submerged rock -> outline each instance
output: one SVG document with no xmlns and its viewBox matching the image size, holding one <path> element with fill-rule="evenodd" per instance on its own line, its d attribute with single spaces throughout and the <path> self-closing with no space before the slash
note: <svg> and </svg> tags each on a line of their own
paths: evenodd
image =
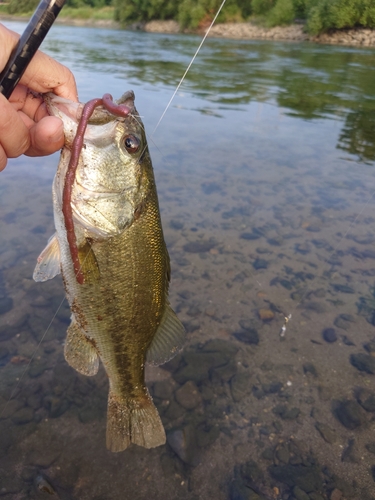
<svg viewBox="0 0 375 500">
<path fill-rule="evenodd" d="M 322 335 L 323 339 L 327 342 L 330 343 L 336 342 L 337 340 L 337 336 L 336 332 L 334 328 L 327 328 L 323 330 Z"/>
<path fill-rule="evenodd" d="M 254 328 L 252 328 L 247 330 L 234 333 L 234 335 L 238 340 L 247 344 L 257 345 L 259 342 L 259 336 L 258 331 Z"/>
<path fill-rule="evenodd" d="M 315 427 L 318 431 L 322 437 L 327 443 L 332 444 L 336 442 L 338 437 L 335 431 L 330 428 L 327 424 L 316 422 Z"/>
<path fill-rule="evenodd" d="M 28 407 L 23 407 L 15 413 L 14 413 L 12 417 L 12 421 L 17 425 L 23 425 L 31 422 L 34 418 L 34 411 L 32 408 Z"/>
<path fill-rule="evenodd" d="M 294 466 L 289 464 L 287 465 L 272 466 L 268 469 L 271 476 L 275 479 L 293 488 L 297 486 L 306 493 L 310 493 L 316 491 L 322 490 L 323 483 L 319 468 L 313 465 L 312 466 L 296 465 Z"/>
<path fill-rule="evenodd" d="M 182 429 L 173 430 L 167 434 L 167 442 L 171 448 L 183 462 L 189 465 L 194 466 L 200 465 L 201 457 L 200 450 L 197 448 L 196 439 L 194 428 L 190 426 L 187 426 Z"/>
<path fill-rule="evenodd" d="M 366 411 L 375 413 L 375 393 L 365 388 L 359 388 L 356 392 L 356 398 L 358 402 Z"/>
<path fill-rule="evenodd" d="M 237 402 L 241 401 L 245 396 L 251 392 L 250 375 L 246 372 L 241 372 L 243 373 L 238 373 L 231 379 L 230 384 L 231 393 L 234 401 Z"/>
<path fill-rule="evenodd" d="M 370 374 L 375 374 L 375 359 L 372 355 L 361 353 L 357 353 L 359 354 L 352 354 L 350 357 L 350 363 L 356 368 L 360 371 L 363 371 Z"/>
<path fill-rule="evenodd" d="M 202 240 L 197 240 L 199 241 L 190 242 L 184 245 L 183 248 L 184 251 L 190 253 L 203 253 L 208 252 L 213 248 L 215 247 L 216 243 L 212 241 Z"/>
<path fill-rule="evenodd" d="M 189 380 L 181 387 L 175 392 L 175 397 L 177 402 L 184 408 L 188 410 L 192 410 L 201 404 L 202 400 L 199 390 L 195 383 L 193 381 Z"/>
<path fill-rule="evenodd" d="M 349 400 L 345 400 L 338 403 L 338 404 L 334 412 L 335 415 L 344 427 L 348 429 L 353 430 L 361 426 L 364 422 L 364 418 L 363 411 L 360 406 L 356 401 Z"/>
</svg>

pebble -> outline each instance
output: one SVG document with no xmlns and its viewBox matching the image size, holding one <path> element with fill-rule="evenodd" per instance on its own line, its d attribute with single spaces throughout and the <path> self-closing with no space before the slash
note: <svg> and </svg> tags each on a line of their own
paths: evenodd
<svg viewBox="0 0 375 500">
<path fill-rule="evenodd" d="M 12 310 L 13 306 L 13 299 L 10 297 L 3 297 L 0 302 L 0 315 L 4 314 Z"/>
<path fill-rule="evenodd" d="M 176 384 L 172 381 L 174 380 L 164 380 L 160 381 L 156 381 L 153 386 L 153 396 L 160 399 L 168 400 L 172 397 Z"/>
<path fill-rule="evenodd" d="M 272 411 L 274 414 L 279 416 L 284 420 L 292 420 L 296 419 L 299 415 L 300 414 L 300 410 L 296 407 L 294 407 L 290 409 L 285 405 L 280 404 L 273 408 Z"/>
<path fill-rule="evenodd" d="M 13 422 L 17 425 L 21 425 L 26 424 L 34 420 L 34 411 L 32 408 L 28 407 L 24 407 L 19 410 L 13 414 L 12 419 Z"/>
<path fill-rule="evenodd" d="M 235 402 L 240 402 L 245 396 L 251 392 L 250 376 L 246 371 L 241 373 L 237 373 L 230 381 L 230 385 L 231 393 L 232 397 Z"/>
<path fill-rule="evenodd" d="M 363 346 L 368 353 L 374 353 L 375 351 L 375 340 L 373 340 L 369 342 L 364 344 L 364 346 Z"/>
<path fill-rule="evenodd" d="M 248 330 L 240 332 L 235 332 L 234 335 L 238 340 L 247 344 L 257 345 L 259 342 L 259 335 L 256 329 L 254 328 Z"/>
<path fill-rule="evenodd" d="M 269 309 L 259 309 L 258 312 L 259 318 L 263 321 L 268 321 L 273 319 L 275 315 L 274 316 L 274 312 Z"/>
<path fill-rule="evenodd" d="M 303 364 L 303 370 L 305 374 L 311 374 L 314 378 L 318 377 L 318 373 L 315 366 L 311 363 L 308 362 L 308 363 Z"/>
<path fill-rule="evenodd" d="M 348 446 L 344 450 L 341 457 L 341 461 L 344 462 L 355 463 L 359 463 L 360 459 L 359 458 L 354 439 L 350 439 L 348 443 Z"/>
<path fill-rule="evenodd" d="M 318 431 L 322 437 L 327 443 L 332 444 L 336 442 L 337 440 L 337 434 L 327 425 L 323 423 L 317 422 L 316 421 L 315 427 Z"/>
<path fill-rule="evenodd" d="M 343 495 L 341 491 L 336 488 L 331 492 L 330 499 L 331 500 L 341 500 Z"/>
<path fill-rule="evenodd" d="M 195 408 L 200 405 L 202 401 L 202 397 L 196 384 L 192 381 L 188 381 L 175 392 L 175 397 L 177 402 L 184 408 L 188 410 L 191 410 Z"/>
<path fill-rule="evenodd" d="M 10 417 L 14 414 L 21 408 L 23 407 L 23 403 L 20 401 L 16 399 L 12 399 L 12 400 L 6 402 L 6 403 L 2 410 L 0 419 L 5 419 Z"/>
<path fill-rule="evenodd" d="M 184 226 L 184 223 L 178 220 L 174 219 L 172 219 L 169 224 L 172 229 L 177 230 L 182 230 Z"/>
<path fill-rule="evenodd" d="M 356 368 L 360 371 L 363 371 L 370 374 L 375 374 L 375 357 L 372 356 L 368 354 L 360 353 L 356 353 L 358 354 L 352 354 L 350 357 L 350 363 Z"/>
<path fill-rule="evenodd" d="M 296 500 L 310 500 L 310 496 L 302 490 L 299 486 L 295 486 L 293 489 L 293 493 Z"/>
<path fill-rule="evenodd" d="M 363 424 L 364 420 L 361 407 L 356 401 L 349 400 L 345 400 L 340 402 L 334 412 L 335 415 L 344 427 L 348 429 L 353 430 L 359 427 Z"/>
<path fill-rule="evenodd" d="M 267 260 L 263 259 L 256 259 L 252 264 L 255 270 L 266 269 L 268 268 L 269 263 Z"/>
<path fill-rule="evenodd" d="M 330 343 L 336 342 L 337 340 L 337 336 L 336 332 L 334 328 L 327 328 L 323 330 L 322 335 L 323 339 L 327 342 Z"/>
<path fill-rule="evenodd" d="M 321 491 L 323 483 L 319 468 L 315 466 L 296 465 L 294 466 L 289 464 L 287 465 L 282 465 L 270 467 L 269 472 L 274 479 L 283 483 L 293 488 L 297 486 L 306 493 L 310 493 L 316 491 Z"/>
<path fill-rule="evenodd" d="M 206 423 L 199 426 L 196 431 L 196 441 L 199 448 L 205 448 L 213 444 L 218 438 L 220 434 L 220 429 L 218 425 L 209 425 Z"/>
<path fill-rule="evenodd" d="M 353 294 L 355 293 L 355 290 L 351 287 L 347 285 L 339 284 L 334 284 L 333 287 L 335 290 L 336 291 L 344 293 Z"/>
<path fill-rule="evenodd" d="M 167 442 L 171 448 L 183 462 L 191 466 L 198 466 L 201 460 L 200 455 L 198 451 L 195 440 L 195 434 L 194 430 L 191 426 L 187 426 L 181 430 L 179 429 L 172 431 L 167 434 Z"/>
<path fill-rule="evenodd" d="M 38 492 L 45 493 L 49 496 L 54 496 L 52 497 L 58 498 L 58 496 L 55 490 L 48 480 L 41 475 L 39 475 L 34 479 L 34 484 L 35 488 Z"/>
<path fill-rule="evenodd" d="M 183 246 L 183 250 L 186 252 L 193 253 L 202 253 L 209 252 L 216 244 L 215 242 L 203 240 L 199 240 L 197 241 L 188 243 Z"/>
<path fill-rule="evenodd" d="M 375 455 L 375 442 L 372 442 L 365 445 L 365 446 L 367 450 L 371 453 Z"/>
<path fill-rule="evenodd" d="M 356 392 L 356 398 L 358 402 L 366 411 L 375 413 L 375 393 L 365 388 L 359 388 Z"/>
</svg>

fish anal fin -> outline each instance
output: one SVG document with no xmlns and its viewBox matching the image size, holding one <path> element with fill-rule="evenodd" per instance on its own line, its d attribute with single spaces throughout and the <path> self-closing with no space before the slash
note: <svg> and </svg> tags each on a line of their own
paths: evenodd
<svg viewBox="0 0 375 500">
<path fill-rule="evenodd" d="M 58 274 L 60 274 L 60 250 L 58 241 L 55 233 L 48 241 L 47 245 L 38 257 L 36 266 L 34 271 L 33 276 L 34 281 L 39 282 L 43 282 L 53 278 Z"/>
<path fill-rule="evenodd" d="M 161 322 L 157 330 L 149 348 L 146 354 L 146 363 L 153 365 L 160 365 L 172 359 L 182 348 L 185 342 L 185 331 L 182 324 L 168 303 L 167 303 Z"/>
<path fill-rule="evenodd" d="M 83 331 L 79 326 L 73 317 L 72 321 L 67 331 L 67 336 L 64 349 L 65 358 L 69 365 L 82 374 L 88 376 L 93 376 L 98 372 L 99 364 L 99 357 L 93 343 L 87 337 Z"/>
<path fill-rule="evenodd" d="M 152 401 L 152 400 L 146 388 L 146 394 L 138 400 L 127 400 L 123 399 L 110 390 L 108 402 L 106 444 L 108 449 L 113 452 L 119 452 L 124 450 L 132 443 L 148 448 L 153 448 L 165 444 L 166 440 L 165 431 L 158 412 Z"/>
<path fill-rule="evenodd" d="M 81 269 L 84 276 L 85 283 L 92 284 L 98 282 L 100 277 L 100 273 L 98 263 L 90 241 L 86 238 L 83 244 L 80 245 L 78 249 L 78 256 L 80 264 Z"/>
</svg>

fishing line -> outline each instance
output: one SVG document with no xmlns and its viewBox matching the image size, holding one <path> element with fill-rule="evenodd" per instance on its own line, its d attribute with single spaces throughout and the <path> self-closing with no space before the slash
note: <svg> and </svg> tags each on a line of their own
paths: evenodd
<svg viewBox="0 0 375 500">
<path fill-rule="evenodd" d="M 183 75 L 174 92 L 167 105 L 155 127 L 151 135 L 152 137 L 159 126 L 166 113 L 178 91 L 196 58 L 206 39 L 217 18 L 225 4 L 227 0 L 223 0 L 219 8 L 210 25 L 200 43 L 193 57 Z"/>
<path fill-rule="evenodd" d="M 177 93 L 203 45 L 212 27 L 225 4 L 226 0 L 223 0 L 217 12 L 205 34 L 200 43 L 182 77 L 163 112 L 150 137 L 150 139 L 156 147 L 157 147 L 152 138 L 156 130 L 159 126 L 166 113 Z M 19 386 L 37 353 L 39 348 L 42 343 L 65 300 L 65 297 L 64 297 L 52 318 L 36 348 L 18 381 L 3 409 L 0 414 L 0 418 L 2 416 L 10 401 L 16 393 Z M 141 153 L 140 158 L 141 158 L 147 147 L 147 143 L 146 145 Z M 85 261 L 92 250 L 90 249 L 84 260 Z M 131 116 L 139 123 L 135 116 Z M 144 126 L 142 127 L 144 131 L 145 132 Z M 80 270 L 84 263 L 83 261 Z M 79 271 L 77 273 L 78 276 Z"/>
</svg>

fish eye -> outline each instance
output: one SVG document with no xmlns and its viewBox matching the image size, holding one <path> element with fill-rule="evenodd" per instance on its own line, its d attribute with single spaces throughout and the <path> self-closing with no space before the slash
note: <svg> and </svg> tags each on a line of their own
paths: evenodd
<svg viewBox="0 0 375 500">
<path fill-rule="evenodd" d="M 141 143 L 139 139 L 135 136 L 133 135 L 129 135 L 124 138 L 123 143 L 127 151 L 131 154 L 135 153 L 137 152 L 139 148 Z"/>
</svg>

